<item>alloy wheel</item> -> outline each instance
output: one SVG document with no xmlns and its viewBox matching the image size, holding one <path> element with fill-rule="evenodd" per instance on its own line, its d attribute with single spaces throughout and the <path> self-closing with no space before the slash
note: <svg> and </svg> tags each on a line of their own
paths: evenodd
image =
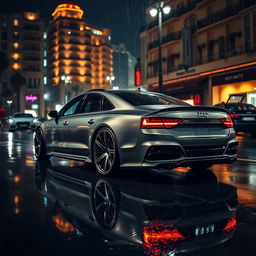
<svg viewBox="0 0 256 256">
<path fill-rule="evenodd" d="M 113 190 L 110 185 L 106 182 L 102 180 L 101 180 L 97 182 L 97 183 L 94 190 L 94 205 L 95 215 L 100 224 L 105 228 L 109 229 L 113 227 L 116 222 L 117 216 L 117 199 Z"/>
<path fill-rule="evenodd" d="M 113 170 L 115 166 L 116 157 L 116 148 L 115 139 L 113 134 L 110 129 L 106 128 L 102 128 L 97 134 L 94 141 L 93 151 L 93 155 L 94 163 L 98 172 L 103 175 L 107 175 Z"/>
</svg>

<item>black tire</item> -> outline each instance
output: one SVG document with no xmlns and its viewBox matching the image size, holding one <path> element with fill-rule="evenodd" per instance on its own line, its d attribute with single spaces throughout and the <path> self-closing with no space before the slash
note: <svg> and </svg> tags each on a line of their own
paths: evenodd
<svg viewBox="0 0 256 256">
<path fill-rule="evenodd" d="M 109 183 L 104 180 L 98 180 L 94 188 L 93 193 L 93 208 L 95 217 L 100 225 L 104 228 L 107 229 L 112 229 L 115 225 L 117 221 L 118 217 L 119 201 L 119 194 Z"/>
<path fill-rule="evenodd" d="M 119 163 L 119 159 L 117 146 L 115 136 L 111 129 L 107 127 L 102 127 L 102 128 L 98 130 L 94 138 L 92 147 L 93 163 L 98 173 L 99 173 L 104 176 L 108 176 L 112 175 L 118 170 L 120 166 Z"/>
<path fill-rule="evenodd" d="M 36 130 L 34 138 L 34 147 L 36 159 L 41 160 L 49 159 L 49 155 L 48 157 L 47 152 L 45 146 L 43 132 L 40 128 Z"/>
</svg>

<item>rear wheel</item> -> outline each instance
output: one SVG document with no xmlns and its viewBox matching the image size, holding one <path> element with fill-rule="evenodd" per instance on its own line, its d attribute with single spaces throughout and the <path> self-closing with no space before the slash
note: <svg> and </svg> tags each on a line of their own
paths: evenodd
<svg viewBox="0 0 256 256">
<path fill-rule="evenodd" d="M 37 159 L 49 159 L 49 156 L 47 154 L 44 141 L 43 133 L 41 129 L 39 129 L 35 132 L 34 143 L 35 155 Z"/>
<path fill-rule="evenodd" d="M 112 175 L 119 167 L 119 160 L 117 147 L 115 137 L 111 129 L 106 127 L 102 127 L 97 133 L 93 142 L 93 162 L 95 166 L 97 171 L 102 175 L 106 176 L 108 175 Z"/>
</svg>

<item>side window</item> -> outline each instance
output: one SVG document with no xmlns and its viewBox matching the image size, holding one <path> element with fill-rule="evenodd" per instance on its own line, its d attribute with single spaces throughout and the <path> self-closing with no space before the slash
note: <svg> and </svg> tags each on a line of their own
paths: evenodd
<svg viewBox="0 0 256 256">
<path fill-rule="evenodd" d="M 84 97 L 80 97 L 76 99 L 72 102 L 70 104 L 65 110 L 64 108 L 64 112 L 62 112 L 61 116 L 67 116 L 76 114 L 80 108 L 82 102 L 82 98 Z"/>
<path fill-rule="evenodd" d="M 102 96 L 95 94 L 91 94 L 89 95 L 88 95 L 82 107 L 80 112 L 82 113 L 86 113 L 95 112 L 101 111 L 101 107 L 102 101 L 103 100 Z"/>
<path fill-rule="evenodd" d="M 115 108 L 114 107 L 110 102 L 109 100 L 104 97 L 103 101 L 103 105 L 102 110 L 105 111 L 111 110 Z"/>
</svg>

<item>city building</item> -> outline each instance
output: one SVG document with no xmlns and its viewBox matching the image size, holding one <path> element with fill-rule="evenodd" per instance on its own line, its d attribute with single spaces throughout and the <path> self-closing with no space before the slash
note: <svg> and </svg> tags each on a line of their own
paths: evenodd
<svg viewBox="0 0 256 256">
<path fill-rule="evenodd" d="M 137 59 L 132 55 L 130 54 L 132 53 L 128 52 L 128 88 L 133 89 L 134 89 L 135 83 L 135 67 L 137 63 Z"/>
<path fill-rule="evenodd" d="M 87 23 L 83 18 L 84 11 L 73 1 L 67 0 L 57 6 L 52 14 L 53 20 L 49 23 L 47 44 L 48 60 L 47 66 L 48 68 L 48 77 L 47 82 L 50 93 L 51 101 L 62 105 L 73 96 L 79 92 L 97 88 L 106 89 L 110 87 L 110 82 L 106 79 L 108 75 L 113 75 L 112 50 L 110 43 L 111 37 L 110 30 L 96 27 Z"/>
<path fill-rule="evenodd" d="M 172 95 L 195 105 L 210 105 L 219 103 L 227 100 L 230 95 L 240 94 L 244 94 L 248 103 L 256 104 L 256 4 L 255 0 L 192 0 L 187 1 L 183 0 L 166 0 L 165 3 L 171 6 L 171 14 L 163 16 L 163 42 L 162 51 L 163 83 L 164 89 L 166 94 Z M 146 11 L 147 15 L 147 26 L 141 33 L 141 52 L 142 74 L 143 84 L 147 86 L 149 90 L 158 91 L 158 22 L 157 18 L 149 17 L 149 10 L 154 6 L 156 1 L 153 1 Z"/>
<path fill-rule="evenodd" d="M 6 53 L 9 60 L 9 65 L 8 69 L 4 70 L 2 74 L 0 83 L 1 87 L 1 94 L 9 104 L 8 113 L 14 112 L 18 109 L 21 111 L 29 112 L 33 114 L 42 116 L 44 113 L 44 101 L 43 97 L 44 93 L 43 80 L 43 39 L 44 23 L 38 12 L 28 12 L 14 13 L 0 12 L 0 50 Z M 11 78 L 18 72 L 19 76 L 25 78 L 20 84 L 16 80 Z"/>
<path fill-rule="evenodd" d="M 113 82 L 113 87 L 121 89 L 128 89 L 128 77 L 129 73 L 128 68 L 128 62 L 129 56 L 125 46 L 122 42 L 121 44 L 117 45 L 113 45 L 112 43 L 113 53 L 113 66 L 114 76 L 115 78 Z"/>
</svg>

